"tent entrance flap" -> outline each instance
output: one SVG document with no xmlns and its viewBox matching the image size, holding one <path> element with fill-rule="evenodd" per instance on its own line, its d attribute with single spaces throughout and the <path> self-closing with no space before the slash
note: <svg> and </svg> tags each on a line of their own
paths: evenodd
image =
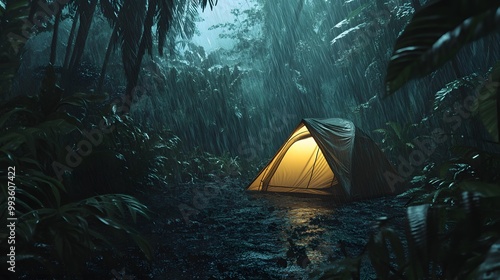
<svg viewBox="0 0 500 280">
<path fill-rule="evenodd" d="M 292 136 L 289 141 L 278 154 L 276 158 L 280 161 L 276 163 L 276 167 L 269 171 L 263 179 L 264 184 L 263 188 L 269 191 L 292 192 L 316 192 L 313 190 L 321 190 L 326 191 L 336 182 L 335 177 L 326 160 L 321 150 L 312 136 L 308 133 L 307 128 L 303 127 Z"/>
</svg>

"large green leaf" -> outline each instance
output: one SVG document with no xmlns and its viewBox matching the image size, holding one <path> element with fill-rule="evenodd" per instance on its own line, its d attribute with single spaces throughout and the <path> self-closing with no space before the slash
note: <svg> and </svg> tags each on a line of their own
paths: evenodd
<svg viewBox="0 0 500 280">
<path fill-rule="evenodd" d="M 368 251 L 368 256 L 372 265 L 376 272 L 377 276 L 381 279 L 388 279 L 389 274 L 390 260 L 390 254 L 388 249 L 382 232 L 378 232 L 371 237 L 367 245 Z"/>
<path fill-rule="evenodd" d="M 407 216 L 409 224 L 409 229 L 412 239 L 416 246 L 426 251 L 427 241 L 427 217 L 429 208 L 428 204 L 421 205 L 411 206 L 407 208 Z"/>
<path fill-rule="evenodd" d="M 478 272 L 477 279 L 498 279 L 500 276 L 500 241 L 498 241 L 491 246 L 486 258 L 479 268 Z"/>
<path fill-rule="evenodd" d="M 58 147 L 59 143 L 59 139 L 61 135 L 67 135 L 76 130 L 79 130 L 77 126 L 63 119 L 47 120 L 39 124 L 35 127 L 24 128 L 15 130 L 0 137 L 0 150 L 7 151 L 14 151 L 19 148 L 24 144 L 27 146 L 32 155 L 37 156 L 37 141 L 43 141 Z"/>
<path fill-rule="evenodd" d="M 495 141 L 499 142 L 498 119 L 498 110 L 497 106 L 498 102 L 498 97 L 500 90 L 500 63 L 497 63 L 493 69 L 492 72 L 479 91 L 478 96 L 479 97 L 473 109 L 474 113 L 477 115 L 484 125 L 487 130 L 491 135 Z"/>
<path fill-rule="evenodd" d="M 386 80 L 386 88 L 387 94 L 392 94 L 411 79 L 424 76 L 434 71 L 450 59 L 465 45 L 495 30 L 500 23 L 500 0 L 439 0 L 431 3 L 417 12 L 396 42 L 393 54 L 388 65 Z"/>
<path fill-rule="evenodd" d="M 2 127 L 3 129 L 4 126 L 11 117 L 19 113 L 19 112 L 23 112 L 31 114 L 33 114 L 33 112 L 24 108 L 15 108 L 6 113 L 1 117 L 0 118 L 0 127 Z"/>
</svg>

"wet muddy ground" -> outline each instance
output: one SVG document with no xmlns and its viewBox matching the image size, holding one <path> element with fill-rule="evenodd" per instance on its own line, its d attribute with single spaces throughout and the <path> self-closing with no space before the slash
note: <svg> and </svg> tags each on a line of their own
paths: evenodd
<svg viewBox="0 0 500 280">
<path fill-rule="evenodd" d="M 348 255 L 354 255 L 361 252 L 378 217 L 394 218 L 392 223 L 401 226 L 404 219 L 403 205 L 407 200 L 394 197 L 387 197 L 348 203 L 335 203 L 326 197 L 302 197 L 273 193 L 264 194 L 245 192 L 242 182 L 227 180 L 222 182 L 202 184 L 191 184 L 168 186 L 161 190 L 156 190 L 153 195 L 141 198 L 153 211 L 151 220 L 140 222 L 140 230 L 152 243 L 155 258 L 150 262 L 146 261 L 132 247 L 130 255 L 125 255 L 121 263 L 109 274 L 118 279 L 308 279 L 311 272 L 316 271 L 333 260 L 343 257 L 340 244 L 344 244 Z M 373 279 L 368 266 L 363 268 L 363 279 Z"/>
</svg>

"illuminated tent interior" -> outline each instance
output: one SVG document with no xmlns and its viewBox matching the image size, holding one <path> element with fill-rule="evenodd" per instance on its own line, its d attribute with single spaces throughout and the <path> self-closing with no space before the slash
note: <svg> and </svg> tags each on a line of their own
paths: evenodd
<svg viewBox="0 0 500 280">
<path fill-rule="evenodd" d="M 286 141 L 267 165 L 248 186 L 248 190 L 259 191 L 334 195 L 348 199 L 369 197 L 393 193 L 395 188 L 390 186 L 385 177 L 392 171 L 392 175 L 397 174 L 378 146 L 363 132 L 348 120 L 334 118 L 330 119 L 303 119 Z"/>
</svg>

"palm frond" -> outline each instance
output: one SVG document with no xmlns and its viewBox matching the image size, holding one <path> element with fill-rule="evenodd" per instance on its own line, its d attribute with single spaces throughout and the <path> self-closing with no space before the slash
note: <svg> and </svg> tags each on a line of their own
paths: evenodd
<svg viewBox="0 0 500 280">
<path fill-rule="evenodd" d="M 386 85 L 387 94 L 393 93 L 411 79 L 424 76 L 435 70 L 455 55 L 462 47 L 471 42 L 486 35 L 496 29 L 500 23 L 500 0 L 469 0 L 465 1 L 437 0 L 424 7 L 416 13 L 395 44 L 394 51 L 387 68 Z"/>
<path fill-rule="evenodd" d="M 175 5 L 173 0 L 160 0 L 158 3 L 157 27 L 158 51 L 160 55 L 163 55 L 163 48 L 166 40 L 166 36 L 169 29 L 172 23 L 174 14 L 174 9 Z"/>
<path fill-rule="evenodd" d="M 113 0 L 102 0 L 98 3 L 100 4 L 100 9 L 103 15 L 109 22 L 112 26 L 117 23 L 118 18 L 118 14 L 120 10 L 122 5 L 121 1 Z"/>
</svg>

